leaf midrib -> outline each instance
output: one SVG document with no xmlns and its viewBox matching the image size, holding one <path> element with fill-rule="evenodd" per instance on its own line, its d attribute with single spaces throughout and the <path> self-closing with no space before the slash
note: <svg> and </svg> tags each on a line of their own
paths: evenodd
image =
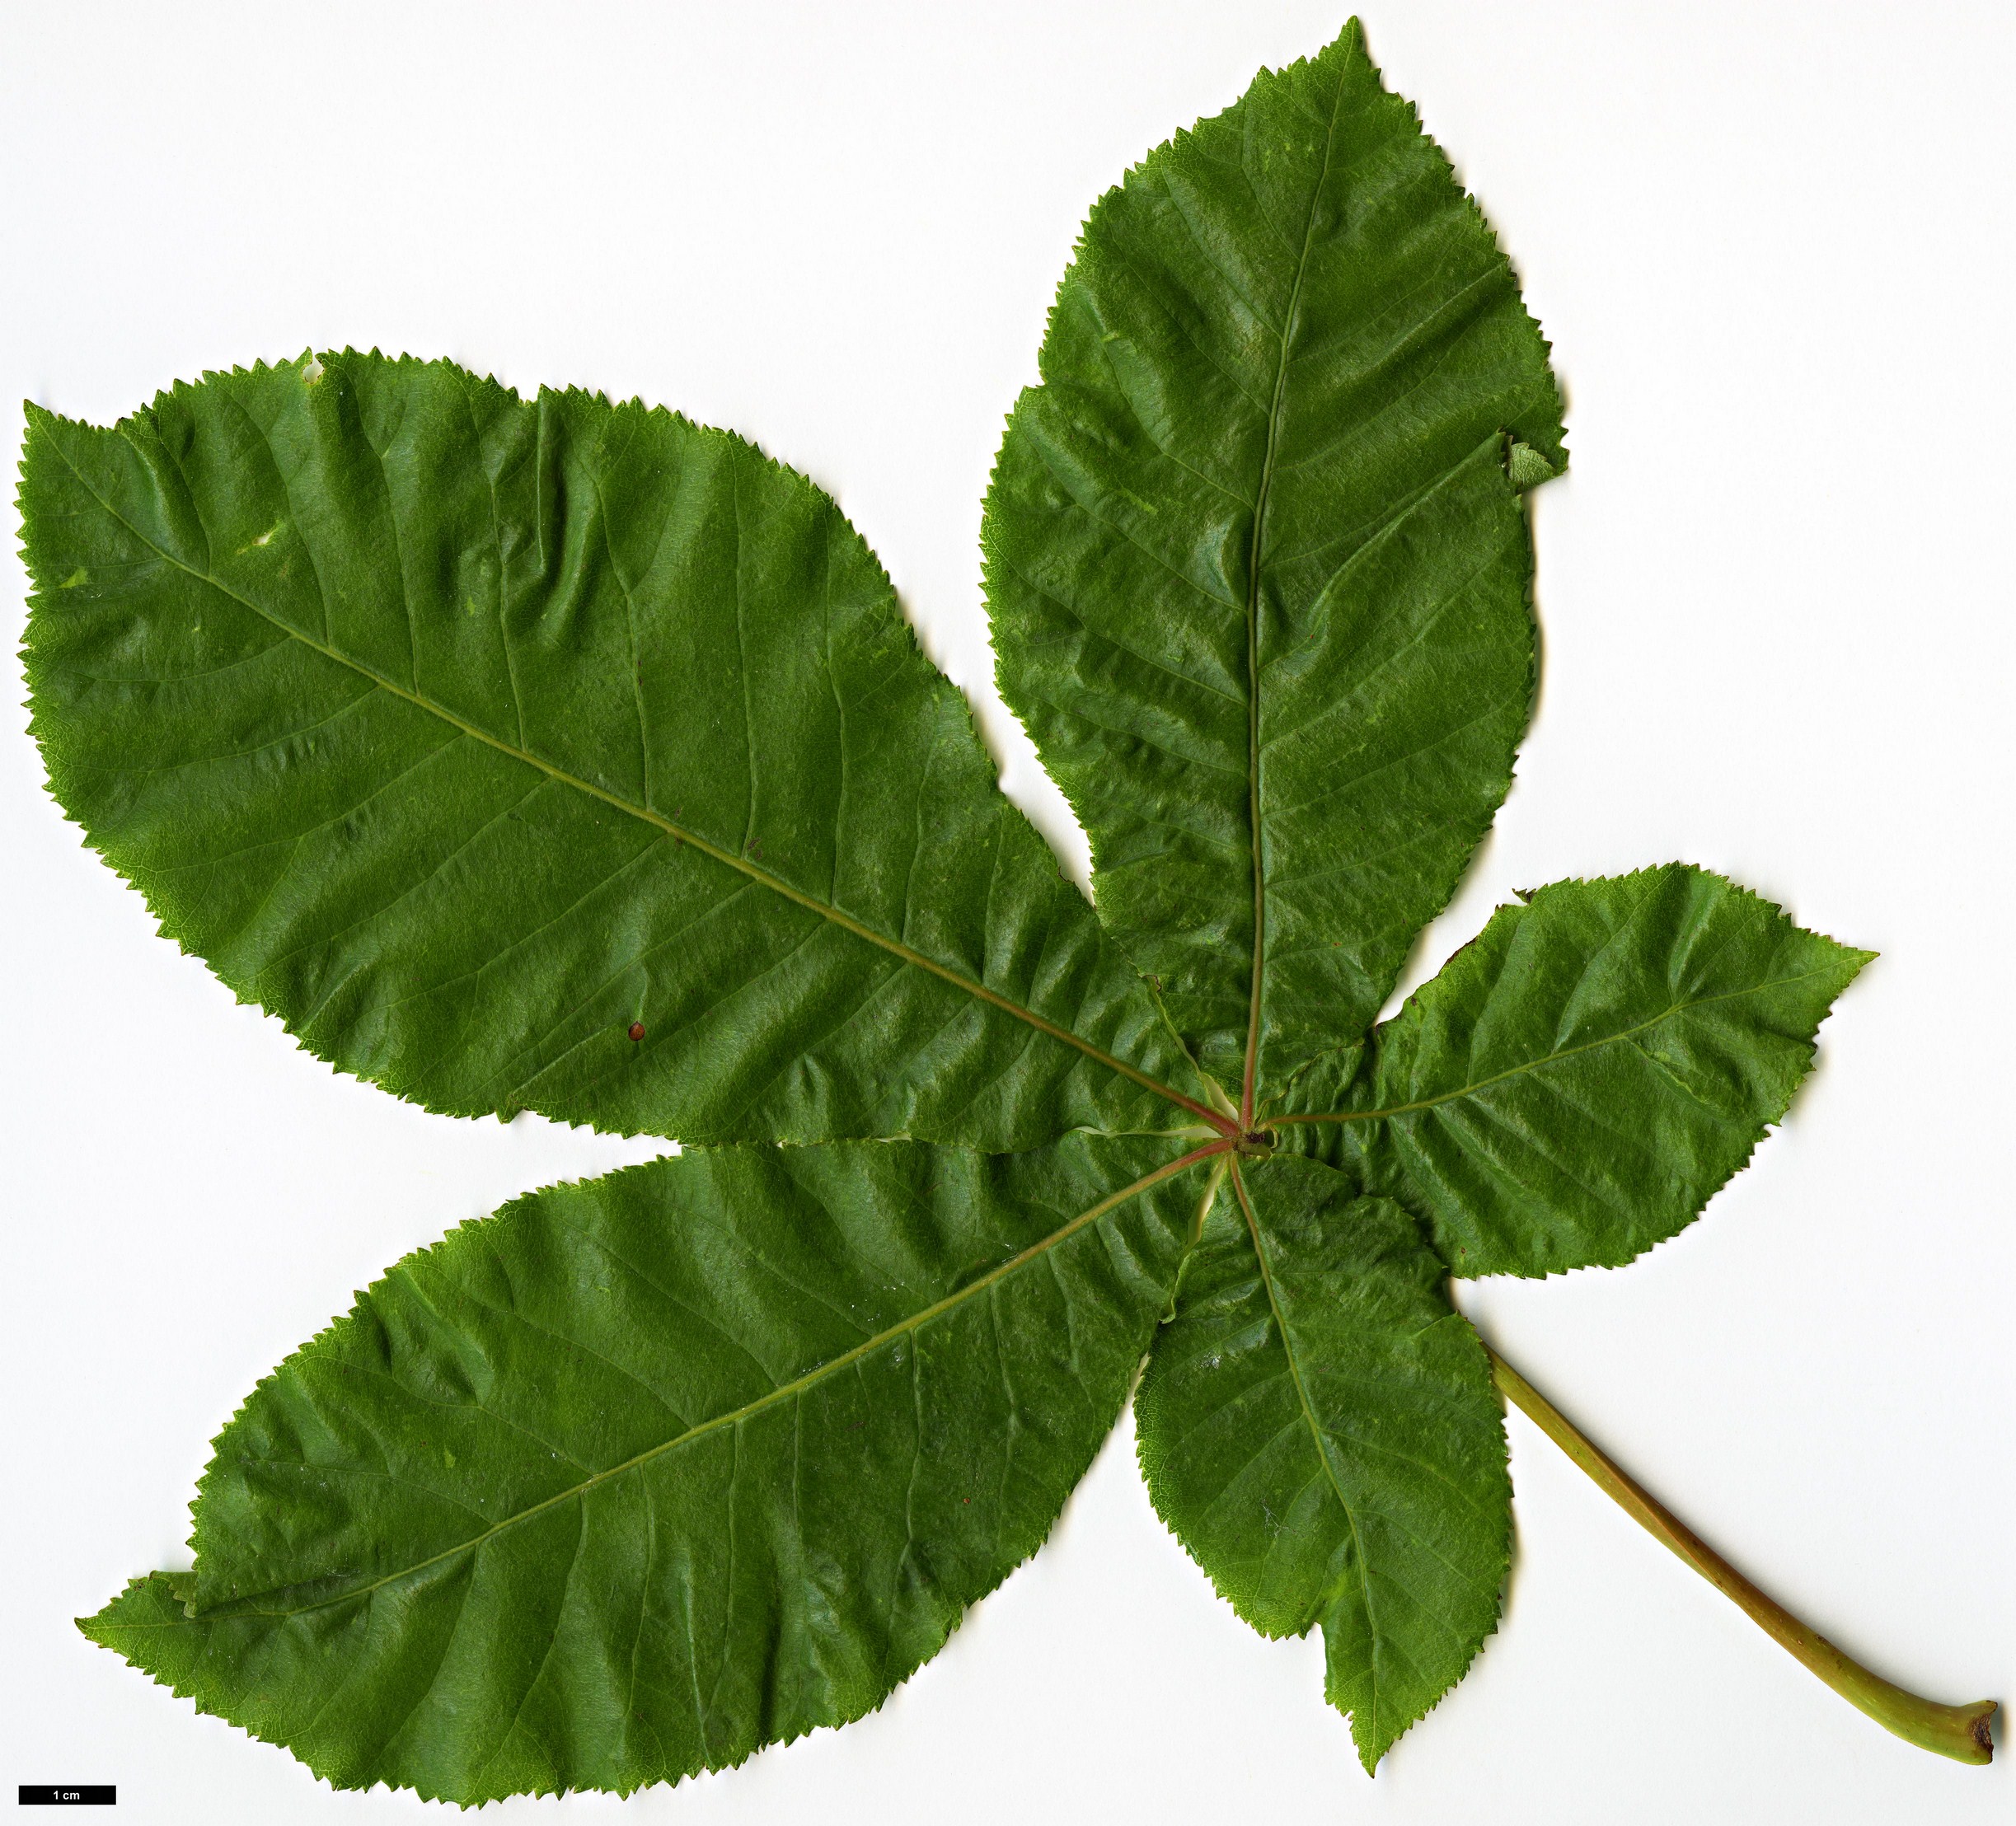
<svg viewBox="0 0 2016 1826">
<path fill-rule="evenodd" d="M 380 690 L 436 717 L 466 736 L 570 787 L 655 827 L 850 933 L 1075 1048 L 1095 1061 L 1196 1115 L 1224 1133 L 1230 1131 L 1226 1118 L 1010 998 L 883 934 L 649 808 L 617 794 L 471 723 L 443 706 L 297 628 L 208 572 L 194 567 L 135 525 L 97 489 L 42 424 L 32 428 L 101 508 L 160 559 Z"/>
<path fill-rule="evenodd" d="M 1245 608 L 1247 656 L 1250 862 L 1254 882 L 1254 921 L 1249 1018 L 1240 1107 L 1241 1126 L 1251 1126 L 1256 1103 L 1258 1060 L 1264 997 L 1264 956 L 1267 885 L 1264 870 L 1262 815 L 1259 613 L 1266 512 L 1276 463 L 1278 440 L 1285 398 L 1289 347 L 1296 331 L 1301 297 L 1313 243 L 1316 218 L 1334 152 L 1336 126 L 1350 59 L 1348 54 L 1340 63 L 1324 143 L 1323 160 L 1311 194 L 1303 240 L 1281 329 L 1273 394 L 1268 413 L 1260 475 L 1255 493 Z"/>
<path fill-rule="evenodd" d="M 1236 1155 L 1230 1169 L 1235 1192 L 1247 1228 L 1268 1304 L 1303 1419 L 1326 1478 L 1344 1516 L 1361 1572 L 1360 1584 L 1372 1647 L 1373 1712 L 1376 1720 L 1380 1679 L 1376 1658 L 1381 1641 L 1376 1621 L 1369 1570 L 1355 1509 L 1332 1458 L 1329 1436 L 1315 1416 L 1287 1319 L 1278 1297 L 1272 1269 L 1251 1201 L 1244 1182 Z"/>
<path fill-rule="evenodd" d="M 1126 1202 L 1207 1158 L 1224 1154 L 1226 1144 L 1215 1141 L 1178 1157 L 1112 1194 L 980 1276 L 870 1337 L 734 1409 L 709 1417 L 607 1469 L 596 1473 L 491 1524 L 483 1531 L 429 1557 L 376 1579 L 292 1609 L 255 1608 L 256 1600 L 232 1600 L 199 1610 L 194 1621 L 213 1622 L 241 1617 L 293 1618 L 359 1599 L 462 1555 L 479 1551 L 486 1543 L 533 1517 L 556 1508 L 712 1432 L 731 1427 L 787 1400 L 916 1331 L 995 1285 Z"/>
<path fill-rule="evenodd" d="M 1501 1082 L 1542 1070 L 1549 1065 L 1609 1046 L 1628 1042 L 1637 1036 L 1690 1011 L 1806 982 L 1831 973 L 1825 970 L 1812 970 L 1789 978 L 1776 979 L 1674 1004 L 1637 1025 L 1578 1045 L 1546 1053 L 1446 1093 L 1404 1104 L 1362 1111 L 1274 1115 L 1267 1119 L 1271 1125 L 1367 1121 L 1390 1119 L 1427 1110 L 1477 1094 Z"/>
</svg>

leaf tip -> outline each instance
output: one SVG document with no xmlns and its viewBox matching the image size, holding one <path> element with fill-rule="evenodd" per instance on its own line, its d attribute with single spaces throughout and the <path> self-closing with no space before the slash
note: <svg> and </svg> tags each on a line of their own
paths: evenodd
<svg viewBox="0 0 2016 1826">
<path fill-rule="evenodd" d="M 134 1577 L 96 1613 L 73 1619 L 77 1629 L 88 1641 L 121 1655 L 130 1662 L 134 1658 L 116 1638 L 134 1622 L 132 1613 L 148 1607 L 151 1600 L 157 1602 L 166 1594 L 167 1576 L 152 1572 Z"/>
</svg>

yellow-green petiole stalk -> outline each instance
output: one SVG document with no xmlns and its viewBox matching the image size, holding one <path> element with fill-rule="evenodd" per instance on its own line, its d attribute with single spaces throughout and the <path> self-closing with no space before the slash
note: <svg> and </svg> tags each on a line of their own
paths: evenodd
<svg viewBox="0 0 2016 1826">
<path fill-rule="evenodd" d="M 1989 1725 L 1998 1703 L 1989 1699 L 1957 1706 L 1937 1704 L 1883 1679 L 1858 1663 L 1760 1590 L 1606 1458 L 1501 1356 L 1489 1352 L 1494 1379 L 1502 1393 L 1538 1426 L 1583 1472 L 1640 1524 L 1728 1598 L 1813 1674 L 1864 1713 L 1908 1743 L 1966 1763 L 1987 1764 L 1993 1755 Z"/>
</svg>

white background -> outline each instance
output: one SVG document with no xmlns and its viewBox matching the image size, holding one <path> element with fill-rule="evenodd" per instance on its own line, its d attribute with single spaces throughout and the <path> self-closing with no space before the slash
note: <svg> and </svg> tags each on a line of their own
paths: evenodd
<svg viewBox="0 0 2016 1826">
<path fill-rule="evenodd" d="M 1892 1676 L 1951 1700 L 2016 1693 L 2010 1035 L 2016 1034 L 2016 718 L 2011 718 L 2016 10 L 2005 5 L 1367 3 L 1371 49 L 1474 185 L 1518 264 L 1568 389 L 1573 471 L 1535 498 L 1546 662 L 1542 709 L 1495 840 L 1418 962 L 1429 970 L 1514 888 L 1678 857 L 1728 870 L 1836 937 L 1882 952 L 1823 1032 L 1823 1067 L 1779 1135 L 1686 1234 L 1626 1271 L 1462 1290 L 1465 1310 L 1576 1418 L 1780 1598 Z M 975 699 L 1012 791 L 1081 867 L 1082 842 L 992 691 L 977 572 L 980 492 L 1085 206 L 1142 152 L 1341 26 L 1336 0 L 953 6 L 145 6 L 3 0 L 0 43 L 0 396 L 109 421 L 179 375 L 343 342 L 454 358 L 521 387 L 574 381 L 740 428 L 831 489 L 887 563 L 931 652 Z M 155 1823 L 409 1819 L 411 1796 L 332 1794 L 283 1753 L 197 1716 L 72 1629 L 137 1571 L 185 1563 L 185 1503 L 213 1435 L 254 1381 L 396 1257 L 519 1191 L 653 1151 L 541 1124 L 447 1121 L 331 1072 L 174 948 L 44 795 L 38 757 L 12 707 L 0 742 L 0 1782 L 116 1782 L 124 1817 Z M 1264 1644 L 1217 1601 L 1146 1505 L 1123 1424 L 1053 1539 L 877 1716 L 674 1791 L 507 1805 L 506 1819 L 917 1822 L 1976 1822 L 2012 1817 L 2016 1778 L 1943 1763 L 1894 1741 L 1823 1689 L 1512 1418 L 1520 1547 L 1506 1620 L 1466 1682 L 1367 1781 L 1321 1692 L 1318 1643 Z M 0 617 L 11 649 L 26 583 L 8 542 Z"/>
</svg>

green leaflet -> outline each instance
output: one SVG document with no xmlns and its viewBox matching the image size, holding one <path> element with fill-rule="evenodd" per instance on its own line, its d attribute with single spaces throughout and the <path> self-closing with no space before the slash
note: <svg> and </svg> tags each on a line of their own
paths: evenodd
<svg viewBox="0 0 2016 1826">
<path fill-rule="evenodd" d="M 989 493 L 982 534 L 1000 681 L 1091 837 L 1099 911 L 1160 987 L 1174 1021 L 1208 1070 L 1278 1082 L 1319 1051 L 1357 1038 L 1378 1011 L 1419 928 L 1442 907 L 1503 795 L 1531 707 L 1534 660 L 1526 524 L 1505 466 L 1507 433 L 1527 446 L 1521 485 L 1564 464 L 1559 393 L 1507 261 L 1409 105 L 1383 90 L 1355 24 L 1316 59 L 1259 77 L 1240 103 L 1156 151 L 1095 206 L 1053 311 L 1040 358 L 1043 383 L 1017 402 Z"/>
<path fill-rule="evenodd" d="M 138 1581 L 84 1628 L 203 1707 L 288 1748 L 339 1787 L 384 1782 L 468 1803 L 517 1792 L 635 1786 L 739 1762 L 761 1745 L 862 1716 L 942 1645 L 963 1610 L 1037 1547 L 1114 1419 L 1173 1277 L 1202 1172 L 1169 1172 L 1165 1145 L 1076 1137 L 1036 1154 L 1002 1158 L 916 1144 L 696 1153 L 532 1196 L 404 1262 L 259 1388 L 219 1438 L 195 1508 L 195 1572 Z"/>
<path fill-rule="evenodd" d="M 1139 983 L 1025 819 L 1001 798 L 963 700 L 920 653 L 880 566 L 826 494 L 740 440 L 661 411 L 550 391 L 529 402 L 453 366 L 345 353 L 181 386 L 109 431 L 30 411 L 21 497 L 35 594 L 26 645 L 35 723 L 57 796 L 179 940 L 329 1060 L 434 1108 L 465 1114 L 518 1110 L 692 1140 L 905 1135 L 1024 1148 L 1076 1126 L 1145 1130 L 1184 1118 L 1137 1080 L 1193 1078 Z"/>
<path fill-rule="evenodd" d="M 1814 1033 L 1834 1000 L 1872 956 L 1797 926 L 1772 904 L 1700 869 L 1671 865 L 1615 879 L 1557 883 L 1496 913 L 1482 934 L 1374 1036 L 1364 1055 L 1327 1062 L 1296 1086 L 1289 1107 L 1337 1112 L 1288 1118 L 1282 1129 L 1428 1218 L 1437 1247 L 1457 1275 L 1543 1275 L 1586 1265 L 1619 1266 L 1685 1226 L 1782 1116 L 1815 1059 Z"/>
<path fill-rule="evenodd" d="M 54 793 L 179 940 L 329 1060 L 441 1111 L 549 1115 L 713 1146 L 518 1202 L 406 1260 L 261 1385 L 222 1435 L 196 1505 L 194 1570 L 141 1580 L 82 1627 L 159 1679 L 348 1786 L 383 1782 L 453 1800 L 670 1780 L 874 1707 L 1045 1534 L 1142 1365 L 1140 1455 L 1156 1508 L 1241 1615 L 1270 1636 L 1324 1630 L 1328 1683 L 1368 1767 L 1460 1677 L 1497 1620 L 1511 1537 L 1504 1439 L 1488 1360 L 1446 1277 L 1621 1262 L 1688 1223 L 1789 1106 L 1828 1007 L 1866 959 L 1696 869 L 1554 885 L 1506 910 L 1391 1022 L 1367 1032 L 1421 926 L 1442 909 L 1507 788 L 1535 677 L 1524 492 L 1565 462 L 1548 352 L 1489 229 L 1408 105 L 1382 88 L 1357 29 L 1155 152 L 1094 208 L 990 485 L 982 539 L 1001 680 L 1092 837 L 1096 914 L 999 791 L 963 701 L 918 652 L 879 564 L 823 492 L 733 435 L 572 391 L 521 399 L 452 365 L 345 353 L 209 377 L 102 430 L 31 409 L 21 496 L 34 594 L 25 657 Z"/>
<path fill-rule="evenodd" d="M 1241 1168 L 1184 1267 L 1176 1316 L 1160 1334 L 1136 1401 L 1140 1462 L 1156 1508 L 1242 1618 L 1267 1636 L 1298 1635 L 1320 1622 L 1326 1638 L 1329 1698 L 1347 1712 L 1366 1769 L 1457 1680 L 1496 1622 L 1511 1547 L 1510 1487 L 1500 1405 L 1481 1342 L 1443 1292 L 1446 1271 L 1405 1213 L 1388 1201 L 1357 1197 L 1353 1181 L 1313 1161 L 1289 1155 Z"/>
</svg>

